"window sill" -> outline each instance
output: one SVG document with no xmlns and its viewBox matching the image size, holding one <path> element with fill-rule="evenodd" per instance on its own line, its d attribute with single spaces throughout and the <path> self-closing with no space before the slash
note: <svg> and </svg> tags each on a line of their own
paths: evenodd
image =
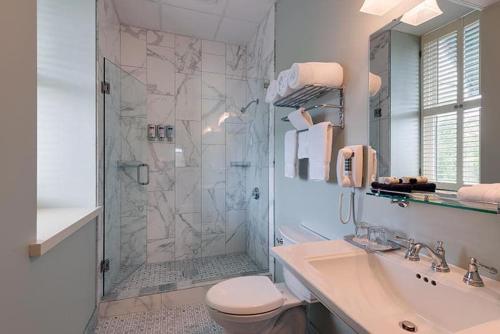
<svg viewBox="0 0 500 334">
<path fill-rule="evenodd" d="M 84 226 L 95 219 L 101 214 L 102 208 L 98 207 L 96 208 L 49 208 L 43 209 L 39 208 L 37 211 L 37 241 L 29 245 L 29 255 L 33 257 L 37 257 L 41 256 Z"/>
</svg>

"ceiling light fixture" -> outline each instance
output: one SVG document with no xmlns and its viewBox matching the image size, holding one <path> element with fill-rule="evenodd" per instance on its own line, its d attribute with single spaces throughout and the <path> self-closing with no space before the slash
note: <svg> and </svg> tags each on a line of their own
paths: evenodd
<svg viewBox="0 0 500 334">
<path fill-rule="evenodd" d="M 402 2 L 402 0 L 365 0 L 363 5 L 360 10 L 362 12 L 369 14 L 381 16 L 385 15 L 389 11 L 394 8 Z"/>
<path fill-rule="evenodd" d="M 444 13 L 442 12 L 436 0 L 426 0 L 419 4 L 404 14 L 401 19 L 402 22 L 415 26 L 418 26 Z"/>
</svg>

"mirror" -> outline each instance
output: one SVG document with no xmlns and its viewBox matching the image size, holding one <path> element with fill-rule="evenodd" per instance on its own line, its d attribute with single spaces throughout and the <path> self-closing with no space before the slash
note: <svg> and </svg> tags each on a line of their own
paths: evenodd
<svg viewBox="0 0 500 334">
<path fill-rule="evenodd" d="M 435 18 L 416 26 L 405 23 L 398 19 L 370 36 L 370 73 L 369 77 L 370 93 L 369 110 L 370 146 L 377 151 L 378 177 L 424 176 L 440 190 L 455 191 L 463 186 L 481 183 L 492 183 L 500 181 L 500 92 L 497 87 L 500 77 L 500 43 L 498 39 L 500 28 L 500 4 L 495 4 L 480 11 L 451 1 L 442 0 L 437 2 L 443 13 Z"/>
</svg>

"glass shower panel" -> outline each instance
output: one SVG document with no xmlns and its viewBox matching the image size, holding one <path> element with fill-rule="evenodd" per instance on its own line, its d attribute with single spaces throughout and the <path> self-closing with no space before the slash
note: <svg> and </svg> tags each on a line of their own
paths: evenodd
<svg viewBox="0 0 500 334">
<path fill-rule="evenodd" d="M 112 288 L 146 262 L 147 186 L 149 182 L 149 167 L 147 163 L 147 140 L 146 89 L 145 85 L 106 59 L 104 65 L 104 81 L 108 84 L 109 90 L 104 96 L 104 227 L 104 257 L 109 263 L 109 270 L 104 272 L 104 295 L 118 294 Z"/>
</svg>

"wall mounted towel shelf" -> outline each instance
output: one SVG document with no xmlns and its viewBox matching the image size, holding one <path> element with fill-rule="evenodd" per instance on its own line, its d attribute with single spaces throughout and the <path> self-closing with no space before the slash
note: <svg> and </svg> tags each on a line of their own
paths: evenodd
<svg viewBox="0 0 500 334">
<path fill-rule="evenodd" d="M 345 124 L 344 119 L 344 95 L 343 88 L 337 88 L 315 85 L 307 85 L 302 88 L 280 99 L 274 103 L 274 106 L 279 107 L 284 107 L 297 109 L 312 101 L 321 97 L 330 92 L 338 92 L 339 98 L 339 105 L 331 104 L 321 104 L 308 107 L 305 109 L 306 111 L 319 110 L 325 110 L 329 109 L 334 110 L 338 110 L 339 114 L 339 120 L 340 124 L 332 126 L 344 129 Z M 288 121 L 288 117 L 286 116 L 280 119 L 283 121 Z"/>
</svg>

